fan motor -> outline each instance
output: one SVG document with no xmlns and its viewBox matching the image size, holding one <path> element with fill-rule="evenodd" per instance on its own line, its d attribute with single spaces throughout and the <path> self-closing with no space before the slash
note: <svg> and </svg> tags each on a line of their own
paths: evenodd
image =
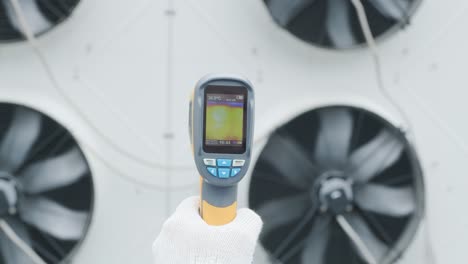
<svg viewBox="0 0 468 264">
<path fill-rule="evenodd" d="M 320 200 L 321 208 L 322 213 L 330 212 L 336 215 L 351 211 L 353 206 L 353 200 L 352 185 L 351 181 L 345 179 L 340 177 L 333 178 L 328 178 L 322 182 L 320 184 L 318 195 L 318 200 Z"/>
</svg>

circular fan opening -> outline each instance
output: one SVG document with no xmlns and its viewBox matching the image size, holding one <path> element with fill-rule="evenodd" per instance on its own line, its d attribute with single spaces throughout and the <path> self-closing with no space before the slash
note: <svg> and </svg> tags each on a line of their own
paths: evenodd
<svg viewBox="0 0 468 264">
<path fill-rule="evenodd" d="M 326 48 L 339 49 L 345 49 L 355 47 L 365 43 L 365 39 L 354 8 L 350 0 L 296 0 L 292 1 L 274 0 L 264 0 L 272 17 L 280 26 L 299 38 L 311 44 Z M 400 29 L 409 24 L 412 16 L 422 0 L 362 0 L 373 34 L 377 38 L 382 37 L 388 33 L 395 32 Z"/>
<path fill-rule="evenodd" d="M 415 152 L 401 131 L 379 116 L 359 108 L 340 106 L 331 106 L 313 110 L 301 115 L 274 131 L 259 156 L 252 173 L 249 194 L 249 206 L 260 214 L 265 223 L 260 240 L 263 246 L 270 256 L 273 263 L 306 264 L 304 263 L 331 264 L 392 263 L 402 255 L 412 241 L 420 223 L 424 207 L 423 177 Z"/>
<path fill-rule="evenodd" d="M 71 255 L 85 237 L 92 216 L 93 200 L 93 184 L 90 168 L 77 142 L 68 130 L 49 117 L 32 109 L 18 105 L 4 103 L 0 105 L 0 218 L 9 225 L 20 239 L 47 263 L 60 263 L 69 259 Z M 2 228 L 0 232 L 0 263 L 10 264 L 25 263 L 34 263 L 10 238 Z"/>
<path fill-rule="evenodd" d="M 27 21 L 35 35 L 38 36 L 50 30 L 62 22 L 71 15 L 73 11 L 80 1 L 81 0 L 18 0 Z M 16 41 L 24 39 L 18 20 L 12 5 L 11 0 L 0 0 L 0 41 Z"/>
</svg>

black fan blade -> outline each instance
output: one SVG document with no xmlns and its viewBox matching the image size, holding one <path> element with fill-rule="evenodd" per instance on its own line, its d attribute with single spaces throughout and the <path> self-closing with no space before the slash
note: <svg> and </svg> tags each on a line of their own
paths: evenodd
<svg viewBox="0 0 468 264">
<path fill-rule="evenodd" d="M 325 263 L 325 256 L 327 245 L 329 240 L 330 216 L 319 216 L 315 222 L 310 232 L 307 237 L 305 245 L 303 249 L 301 259 L 303 264 L 310 263 L 314 263 L 321 264 Z"/>
<path fill-rule="evenodd" d="M 7 171 L 12 172 L 18 168 L 23 163 L 29 152 L 29 151 L 39 135 L 41 127 L 41 118 L 39 114 L 30 110 L 21 107 L 17 107 L 11 124 L 0 144 L 0 167 Z"/>
<path fill-rule="evenodd" d="M 310 155 L 304 151 L 301 145 L 300 145 L 291 137 L 277 133 L 274 133 L 270 138 L 263 151 L 261 157 L 262 160 L 269 163 L 273 168 L 287 180 L 287 182 L 299 189 L 307 189 L 313 181 L 316 175 L 316 169 L 312 161 L 308 158 Z"/>
<path fill-rule="evenodd" d="M 67 208 L 51 200 L 45 198 L 37 197 L 28 198 L 24 196 L 19 205 L 19 210 L 21 218 L 23 221 L 33 226 L 42 231 L 62 240 L 79 240 L 84 234 L 89 213 L 85 212 L 75 211 Z"/>
<path fill-rule="evenodd" d="M 0 245 L 1 253 L 4 261 L 1 263 L 10 264 L 35 264 L 33 260 L 28 256 L 2 231 L 0 233 Z M 18 237 L 22 239 L 25 244 L 31 245 L 31 239 L 27 230 L 23 223 L 13 218 L 8 218 L 4 221 L 11 227 L 11 229 L 15 232 Z"/>
<path fill-rule="evenodd" d="M 383 16 L 399 21 L 404 21 L 406 17 L 409 10 L 410 2 L 407 0 L 368 0 Z"/>
<path fill-rule="evenodd" d="M 345 232 L 353 243 L 354 243 L 358 252 L 363 258 L 364 260 L 368 260 L 367 253 L 362 250 L 362 247 L 358 245 L 361 243 L 368 249 L 370 254 L 374 257 L 372 259 L 376 261 L 375 264 L 380 263 L 380 261 L 385 255 L 388 251 L 388 247 L 379 239 L 369 227 L 365 221 L 359 214 L 355 213 L 350 213 L 343 216 L 351 228 L 352 228 L 353 232 L 351 232 L 342 226 Z M 353 233 L 357 235 L 357 237 L 354 236 Z M 341 225 L 340 221 L 338 221 L 340 224 Z"/>
<path fill-rule="evenodd" d="M 290 22 L 293 19 L 305 8 L 314 2 L 315 0 L 270 0 L 267 4 L 274 18 L 279 25 L 283 26 L 287 26 Z"/>
<path fill-rule="evenodd" d="M 412 187 L 391 187 L 375 184 L 368 184 L 355 188 L 355 200 L 357 204 L 361 209 L 389 216 L 398 217 L 406 216 L 412 213 L 416 210 L 416 202 Z"/>
<path fill-rule="evenodd" d="M 46 31 L 52 27 L 52 23 L 43 15 L 37 3 L 37 0 L 17 0 L 20 8 L 23 13 L 26 20 L 27 25 L 31 28 L 32 33 L 36 35 Z M 10 22 L 17 31 L 24 33 L 17 15 L 13 6 L 11 2 L 13 0 L 3 0 L 6 10 Z"/>
<path fill-rule="evenodd" d="M 324 109 L 319 112 L 320 125 L 315 152 L 315 161 L 322 166 L 326 167 L 327 169 L 332 168 L 337 169 L 346 165 L 353 126 L 352 115 L 348 109 L 340 108 L 332 108 L 328 109 Z"/>
<path fill-rule="evenodd" d="M 384 170 L 394 164 L 400 157 L 404 148 L 404 144 L 395 134 L 385 130 L 384 130 L 369 142 L 353 152 L 350 158 L 350 177 L 351 177 L 358 182 L 367 182 Z"/>
<path fill-rule="evenodd" d="M 289 224 L 299 219 L 304 216 L 307 210 L 310 206 L 310 200 L 309 196 L 306 192 L 305 194 L 282 198 L 272 200 L 260 206 L 256 211 L 261 217 L 264 221 L 264 225 L 262 231 L 267 234 L 284 225 Z"/>
<path fill-rule="evenodd" d="M 25 192 L 32 194 L 43 192 L 69 185 L 77 181 L 88 172 L 88 167 L 80 151 L 76 146 L 69 151 L 59 156 L 35 163 L 26 167 L 24 171 L 20 175 L 19 180 L 22 184 L 22 187 Z"/>
<path fill-rule="evenodd" d="M 329 38 L 335 47 L 340 48 L 349 48 L 357 43 L 352 29 L 350 13 L 351 9 L 350 2 L 349 0 L 327 0 L 327 11 L 326 26 Z"/>
</svg>

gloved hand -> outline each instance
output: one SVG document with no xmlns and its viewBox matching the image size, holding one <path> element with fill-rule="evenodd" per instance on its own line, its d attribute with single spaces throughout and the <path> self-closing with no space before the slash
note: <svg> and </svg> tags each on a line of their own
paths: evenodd
<svg viewBox="0 0 468 264">
<path fill-rule="evenodd" d="M 238 210 L 237 216 L 231 223 L 221 226 L 211 226 L 205 223 L 199 214 L 199 197 L 191 197 L 184 200 L 178 207 L 173 215 L 165 222 L 159 235 L 155 241 L 152 248 L 155 264 L 251 264 L 255 248 L 262 225 L 262 222 L 259 216 L 251 210 L 246 208 Z"/>
</svg>

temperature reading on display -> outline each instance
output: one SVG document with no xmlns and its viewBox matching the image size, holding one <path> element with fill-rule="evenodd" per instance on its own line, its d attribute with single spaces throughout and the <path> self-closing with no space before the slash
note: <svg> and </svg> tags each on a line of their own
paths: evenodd
<svg viewBox="0 0 468 264">
<path fill-rule="evenodd" d="M 205 149 L 209 149 L 220 154 L 222 149 L 231 148 L 233 152 L 237 146 L 239 150 L 244 148 L 244 141 L 245 137 L 244 133 L 245 117 L 245 102 L 246 96 L 241 92 L 232 91 L 228 93 L 212 92 L 207 92 L 205 96 L 205 112 L 204 143 Z"/>
</svg>

